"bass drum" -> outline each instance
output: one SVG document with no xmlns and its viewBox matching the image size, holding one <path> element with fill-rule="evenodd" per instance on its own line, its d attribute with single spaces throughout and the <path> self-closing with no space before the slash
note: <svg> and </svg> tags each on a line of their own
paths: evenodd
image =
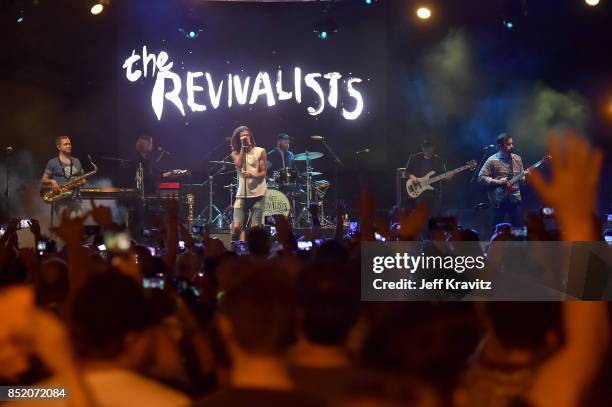
<svg viewBox="0 0 612 407">
<path fill-rule="evenodd" d="M 265 195 L 264 218 L 274 215 L 283 215 L 287 218 L 290 214 L 291 206 L 289 199 L 281 191 L 274 189 L 268 188 L 268 189 Z"/>
</svg>

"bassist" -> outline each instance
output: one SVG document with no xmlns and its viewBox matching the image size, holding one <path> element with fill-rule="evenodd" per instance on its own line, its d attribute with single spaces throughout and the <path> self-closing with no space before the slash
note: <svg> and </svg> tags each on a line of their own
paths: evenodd
<svg viewBox="0 0 612 407">
<path fill-rule="evenodd" d="M 417 178 L 435 170 L 435 174 L 441 174 L 446 172 L 446 166 L 444 162 L 435 152 L 436 147 L 434 143 L 428 140 L 424 140 L 421 145 L 421 152 L 410 156 L 406 165 L 406 170 L 407 178 L 415 182 L 417 181 Z M 408 200 L 409 203 L 414 204 L 421 202 L 425 202 L 429 208 L 430 216 L 436 216 L 440 215 L 442 203 L 442 188 L 440 187 L 433 190 L 424 191 L 418 198 L 414 199 Z"/>
<path fill-rule="evenodd" d="M 512 153 L 513 147 L 513 141 L 512 136 L 508 133 L 503 133 L 497 136 L 497 142 L 498 152 L 487 159 L 479 173 L 479 182 L 489 188 L 491 205 L 493 209 L 493 225 L 504 222 L 507 216 L 514 227 L 519 227 L 523 225 L 521 205 L 521 197 L 519 181 L 513 184 L 508 182 L 519 174 L 523 174 L 520 181 L 524 183 L 524 175 L 528 174 L 529 170 L 524 170 L 522 160 L 520 156 Z"/>
</svg>

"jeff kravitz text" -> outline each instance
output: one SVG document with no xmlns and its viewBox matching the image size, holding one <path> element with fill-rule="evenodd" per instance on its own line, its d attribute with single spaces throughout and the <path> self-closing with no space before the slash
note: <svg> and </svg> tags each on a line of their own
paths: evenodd
<svg viewBox="0 0 612 407">
<path fill-rule="evenodd" d="M 436 256 L 421 254 L 416 256 L 405 253 L 397 253 L 393 256 L 375 256 L 372 260 L 372 272 L 378 274 L 392 270 L 409 274 L 414 277 L 415 273 L 422 271 L 437 274 L 436 278 L 402 278 L 389 281 L 382 278 L 376 278 L 372 280 L 374 290 L 413 290 L 430 291 L 443 290 L 447 291 L 464 290 L 474 291 L 483 290 L 492 290 L 492 283 L 481 278 L 469 279 L 462 274 L 471 271 L 482 271 L 485 267 L 485 256 Z M 445 276 L 440 278 L 440 274 Z"/>
</svg>

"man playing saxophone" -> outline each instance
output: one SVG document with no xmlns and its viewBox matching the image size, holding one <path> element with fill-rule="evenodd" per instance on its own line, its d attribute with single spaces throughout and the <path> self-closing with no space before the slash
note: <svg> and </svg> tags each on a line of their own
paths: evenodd
<svg viewBox="0 0 612 407">
<path fill-rule="evenodd" d="M 63 135 L 56 137 L 55 141 L 58 152 L 58 156 L 53 158 L 48 161 L 41 179 L 41 184 L 43 188 L 50 188 L 54 191 L 58 191 L 62 185 L 64 185 L 84 174 L 83 168 L 79 159 L 71 156 L 71 142 L 68 136 Z M 80 206 L 78 202 L 72 199 L 67 199 L 54 204 L 54 212 L 61 213 L 64 209 L 68 209 L 70 213 L 76 213 L 80 211 Z"/>
</svg>

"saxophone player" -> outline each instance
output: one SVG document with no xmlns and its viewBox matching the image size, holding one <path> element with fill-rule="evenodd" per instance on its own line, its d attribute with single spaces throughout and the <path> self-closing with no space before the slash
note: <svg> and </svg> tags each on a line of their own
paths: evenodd
<svg viewBox="0 0 612 407">
<path fill-rule="evenodd" d="M 71 142 L 68 136 L 62 135 L 56 138 L 55 142 L 58 152 L 58 156 L 53 158 L 48 161 L 41 179 L 42 188 L 50 188 L 56 192 L 61 186 L 84 174 L 83 168 L 79 159 L 71 155 Z M 79 203 L 73 200 L 65 200 L 54 205 L 54 212 L 59 213 L 64 209 L 68 209 L 70 213 L 79 212 L 80 208 Z"/>
</svg>

